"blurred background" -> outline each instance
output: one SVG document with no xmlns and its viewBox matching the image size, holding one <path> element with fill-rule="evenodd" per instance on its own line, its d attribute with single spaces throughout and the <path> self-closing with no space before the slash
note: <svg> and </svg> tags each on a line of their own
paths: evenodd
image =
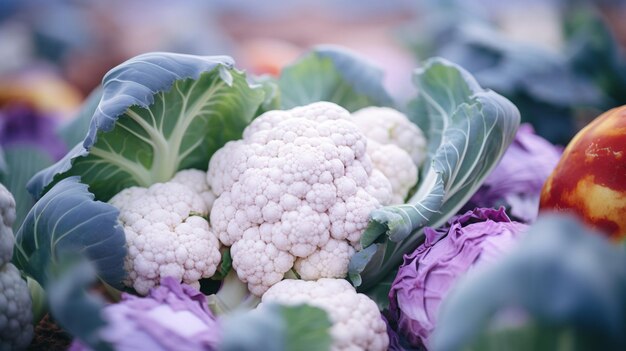
<svg viewBox="0 0 626 351">
<path fill-rule="evenodd" d="M 386 86 L 398 100 L 408 99 L 412 93 L 410 72 L 429 56 L 443 56 L 460 64 L 476 75 L 481 84 L 509 97 L 521 108 L 525 120 L 532 122 L 539 133 L 556 143 L 565 144 L 576 130 L 598 111 L 626 102 L 626 76 L 623 50 L 626 45 L 626 0 L 518 0 L 514 1 L 396 0 L 385 1 L 361 0 L 320 1 L 182 0 L 175 2 L 160 0 L 110 0 L 106 2 L 91 0 L 0 0 L 0 109 L 4 111 L 25 104 L 55 119 L 66 120 L 72 118 L 77 107 L 98 84 L 108 70 L 132 56 L 149 51 L 171 51 L 204 55 L 227 54 L 235 57 L 239 67 L 255 74 L 278 74 L 281 67 L 290 62 L 311 46 L 322 43 L 334 43 L 349 47 L 368 57 L 386 71 Z"/>
<path fill-rule="evenodd" d="M 577 131 L 600 112 L 626 103 L 626 0 L 473 0 L 398 0 L 380 1 L 366 0 L 264 1 L 242 0 L 180 0 L 175 2 L 162 0 L 0 0 L 0 146 L 4 151 L 0 156 L 0 182 L 25 182 L 35 170 L 27 168 L 26 158 L 38 158 L 37 167 L 58 159 L 82 138 L 88 118 L 75 122 L 80 105 L 99 84 L 107 71 L 130 57 L 149 51 L 169 51 L 205 55 L 227 54 L 235 58 L 238 67 L 256 75 L 265 74 L 278 75 L 282 67 L 316 44 L 329 43 L 346 46 L 362 54 L 385 71 L 385 85 L 399 104 L 407 101 L 414 95 L 410 72 L 431 56 L 442 56 L 460 64 L 474 74 L 480 84 L 510 98 L 521 109 L 523 121 L 532 123 L 537 133 L 559 145 L 565 145 Z M 9 184 L 9 188 L 24 189 L 21 184 Z"/>
<path fill-rule="evenodd" d="M 235 57 L 239 67 L 256 74 L 264 73 L 277 74 L 281 68 L 311 46 L 322 43 L 334 43 L 349 47 L 363 54 L 385 70 L 387 87 L 399 100 L 411 96 L 410 71 L 430 56 L 443 56 L 457 62 L 477 75 L 482 84 L 508 96 L 520 105 L 530 105 L 528 119 L 538 119 L 551 107 L 554 114 L 567 115 L 571 107 L 600 108 L 626 101 L 626 89 L 610 79 L 624 78 L 622 50 L 626 44 L 626 0 L 518 0 L 514 1 L 394 0 L 387 1 L 359 0 L 320 1 L 182 0 L 173 5 L 169 0 L 110 0 L 105 2 L 92 0 L 0 0 L 0 107 L 4 108 L 22 99 L 62 119 L 71 118 L 76 106 L 96 87 L 109 69 L 135 55 L 150 51 L 171 51 L 204 55 L 227 54 Z M 556 142 L 565 142 L 570 133 L 551 131 L 540 127 L 538 131 Z M 621 65 L 622 72 L 609 72 L 613 65 Z"/>
</svg>

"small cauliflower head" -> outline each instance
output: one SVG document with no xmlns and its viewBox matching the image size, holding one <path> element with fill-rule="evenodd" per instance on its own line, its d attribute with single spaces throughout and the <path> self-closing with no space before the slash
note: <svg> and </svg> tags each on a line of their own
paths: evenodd
<svg viewBox="0 0 626 351">
<path fill-rule="evenodd" d="M 34 334 L 31 297 L 26 283 L 22 278 L 18 269 L 10 262 L 13 251 L 14 240 L 12 226 L 15 219 L 15 201 L 12 194 L 0 183 L 0 350 L 19 350 L 26 349 L 30 343 Z"/>
<path fill-rule="evenodd" d="M 393 144 L 380 144 L 370 139 L 368 142 L 367 152 L 370 157 L 375 168 L 381 171 L 389 180 L 391 184 L 393 192 L 391 202 L 393 204 L 403 204 L 410 191 L 415 185 L 418 179 L 418 172 L 417 167 L 413 162 L 409 154 L 404 150 Z"/>
<path fill-rule="evenodd" d="M 370 157 L 366 154 L 367 140 L 351 120 L 349 112 L 334 103 L 320 102 L 286 111 L 270 111 L 256 118 L 244 131 L 242 140 L 229 142 L 211 157 L 207 178 L 209 184 L 218 197 L 214 203 L 210 218 L 214 230 L 223 244 L 231 247 L 233 266 L 241 280 L 246 283 L 253 294 L 260 296 L 272 285 L 283 279 L 284 275 L 293 268 L 303 279 L 342 278 L 346 276 L 350 257 L 359 247 L 359 240 L 368 222 L 370 212 L 391 201 L 391 185 L 385 176 L 373 167 Z"/>
<path fill-rule="evenodd" d="M 413 123 L 402 113 L 394 109 L 386 107 L 367 107 L 356 111 L 351 115 L 354 122 L 367 137 L 381 144 L 392 144 L 397 146 L 405 151 L 409 154 L 415 165 L 419 167 L 425 159 L 427 154 L 427 142 L 423 132 L 417 125 Z"/>
<path fill-rule="evenodd" d="M 125 268 L 128 274 L 124 284 L 134 288 L 139 294 L 146 295 L 152 287 L 157 286 L 162 277 L 171 277 L 196 288 L 200 287 L 199 279 L 213 277 L 221 259 L 219 239 L 211 230 L 207 221 L 209 201 L 206 194 L 209 190 L 208 185 L 192 184 L 189 180 L 195 180 L 201 183 L 206 183 L 206 174 L 198 170 L 185 170 L 177 173 L 173 180 L 165 183 L 156 183 L 148 188 L 132 187 L 123 190 L 112 198 L 109 202 L 120 210 L 119 220 L 124 229 L 128 251 L 125 261 Z"/>
<path fill-rule="evenodd" d="M 273 302 L 287 305 L 308 304 L 325 310 L 328 314 L 332 324 L 331 333 L 334 342 L 331 347 L 332 351 L 347 350 L 367 350 L 372 351 L 387 350 L 389 343 L 386 326 L 375 302 L 363 294 L 357 293 L 353 286 L 343 279 L 331 279 L 323 278 L 316 281 L 309 281 L 286 279 L 272 286 L 263 296 L 260 308 L 266 303 Z"/>
<path fill-rule="evenodd" d="M 372 160 L 374 167 L 380 170 L 391 182 L 393 193 L 392 204 L 403 204 L 409 192 L 418 181 L 418 169 L 426 155 L 426 140 L 421 130 L 402 113 L 391 108 L 385 107 L 367 107 L 352 113 L 352 120 L 368 138 L 367 152 Z"/>
</svg>

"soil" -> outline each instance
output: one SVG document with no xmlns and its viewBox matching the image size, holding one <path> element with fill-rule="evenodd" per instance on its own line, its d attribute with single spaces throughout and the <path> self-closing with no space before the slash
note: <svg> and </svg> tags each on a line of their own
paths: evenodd
<svg viewBox="0 0 626 351">
<path fill-rule="evenodd" d="M 33 341 L 27 350 L 32 351 L 48 351 L 67 350 L 72 341 L 71 336 L 54 323 L 54 322 L 47 314 L 35 328 L 35 335 Z"/>
</svg>

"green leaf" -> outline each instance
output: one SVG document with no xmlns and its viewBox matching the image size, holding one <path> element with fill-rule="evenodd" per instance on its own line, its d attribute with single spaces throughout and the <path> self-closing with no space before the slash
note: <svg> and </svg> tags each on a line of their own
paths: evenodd
<svg viewBox="0 0 626 351">
<path fill-rule="evenodd" d="M 230 247 L 224 247 L 220 250 L 221 254 L 221 260 L 220 264 L 217 269 L 216 273 L 210 279 L 217 280 L 223 280 L 228 274 L 232 269 L 232 258 L 230 252 Z"/>
<path fill-rule="evenodd" d="M 70 153 L 56 164 L 37 174 L 28 184 L 29 191 L 36 197 L 41 196 L 54 182 L 72 175 L 80 175 L 82 182 L 89 185 L 96 198 L 105 201 L 123 189 L 132 186 L 146 186 L 171 179 L 177 170 L 194 168 L 206 170 L 211 155 L 229 140 L 240 138 L 243 130 L 251 120 L 262 102 L 264 93 L 261 87 L 250 87 L 243 73 L 234 69 L 232 59 L 224 56 L 207 57 L 164 53 L 150 53 L 135 57 L 108 72 L 103 81 L 102 97 L 91 121 L 89 131 L 81 146 L 77 145 Z"/>
<path fill-rule="evenodd" d="M 273 110 L 278 110 L 281 108 L 280 103 L 280 92 L 277 80 L 273 77 L 269 75 L 262 75 L 264 76 L 253 77 L 252 80 L 255 84 L 259 84 L 262 88 L 265 94 L 265 98 L 263 102 L 255 114 L 255 116 L 258 116 L 265 112 Z"/>
<path fill-rule="evenodd" d="M 100 336 L 101 329 L 107 324 L 102 315 L 102 311 L 106 302 L 99 296 L 87 291 L 97 280 L 96 271 L 93 265 L 85 259 L 71 255 L 62 258 L 50 273 L 55 278 L 49 280 L 46 289 L 51 313 L 56 323 L 91 349 L 97 351 L 107 351 L 114 349 L 102 340 Z"/>
<path fill-rule="evenodd" d="M 53 161 L 49 154 L 44 150 L 34 145 L 20 144 L 16 144 L 5 147 L 5 158 L 7 167 L 5 172 L 0 172 L 0 183 L 4 184 L 9 191 L 13 194 L 16 202 L 16 217 L 13 230 L 17 230 L 34 203 L 34 198 L 27 192 L 26 185 L 29 179 L 36 173 L 42 169 L 51 165 Z"/>
<path fill-rule="evenodd" d="M 221 285 L 217 293 L 207 296 L 208 306 L 214 315 L 219 316 L 230 313 L 236 310 L 252 310 L 261 302 L 260 298 L 250 293 L 246 284 L 239 279 L 235 270 L 231 269 L 221 282 Z"/>
<path fill-rule="evenodd" d="M 117 220 L 120 211 L 109 204 L 94 200 L 94 196 L 88 190 L 86 185 L 79 182 L 79 177 L 70 177 L 59 182 L 34 205 L 17 232 L 15 248 L 13 260 L 20 269 L 32 277 L 45 287 L 50 279 L 48 271 L 56 266 L 61 258 L 68 254 L 79 253 L 84 255 L 96 265 L 98 276 L 112 286 L 121 287 L 125 274 L 123 263 L 126 253 L 124 232 Z"/>
<path fill-rule="evenodd" d="M 403 255 L 413 251 L 423 240 L 422 229 L 427 226 L 438 227 L 461 208 L 480 186 L 490 171 L 494 168 L 513 139 L 520 122 L 519 112 L 511 102 L 492 91 L 482 89 L 470 74 L 458 66 L 443 59 L 433 59 L 428 61 L 423 69 L 417 70 L 414 79 L 419 95 L 411 105 L 415 111 L 426 114 L 412 117 L 416 121 L 427 119 L 427 136 L 430 154 L 421 171 L 421 181 L 415 193 L 405 204 L 385 207 L 373 211 L 370 216 L 370 223 L 361 240 L 364 249 L 353 256 L 352 261 L 360 261 L 359 265 L 353 265 L 349 273 L 354 285 L 362 279 L 364 292 L 373 286 L 401 263 Z M 378 243 L 376 255 L 367 251 L 367 246 Z M 363 269 L 355 269 L 362 266 L 363 259 L 368 262 Z"/>
<path fill-rule="evenodd" d="M 361 277 L 358 273 L 363 271 L 369 262 L 373 259 L 374 255 L 378 252 L 378 246 L 376 244 L 365 247 L 362 251 L 358 252 L 361 253 L 349 262 L 349 277 L 355 286 L 360 286 L 362 282 Z"/>
<path fill-rule="evenodd" d="M 264 304 L 261 308 L 245 313 L 238 313 L 225 317 L 223 321 L 224 330 L 222 342 L 219 349 L 223 351 L 247 351 L 262 350 L 285 351 L 289 350 L 310 351 L 316 351 L 329 350 L 332 340 L 330 333 L 331 323 L 326 312 L 318 308 L 306 305 L 287 306 L 276 304 Z"/>
<path fill-rule="evenodd" d="M 524 349 L 541 350 L 586 350 L 590 349 L 623 350 L 626 345 L 626 337 L 623 332 L 626 328 L 626 253 L 601 235 L 585 228 L 583 224 L 573 218 L 553 215 L 544 216 L 538 219 L 528 231 L 516 249 L 495 265 L 473 272 L 457 283 L 445 300 L 439 312 L 438 325 L 432 337 L 432 349 L 446 351 L 465 349 L 466 345 L 477 343 L 476 350 L 491 350 L 514 349 L 512 345 L 504 346 L 500 344 L 503 330 L 511 336 L 517 345 L 530 345 Z M 487 347 L 485 343 L 493 344 L 495 348 Z"/>
<path fill-rule="evenodd" d="M 33 321 L 36 326 L 46 314 L 48 309 L 47 302 L 47 296 L 45 291 L 41 285 L 35 280 L 30 277 L 26 277 L 27 284 L 31 298 L 32 303 Z"/>
<path fill-rule="evenodd" d="M 389 293 L 398 271 L 398 266 L 396 268 L 390 271 L 387 276 L 383 278 L 372 288 L 366 291 L 365 294 L 377 304 L 380 311 L 383 311 L 389 307 L 390 302 L 389 297 Z"/>
<path fill-rule="evenodd" d="M 382 83 L 383 74 L 382 70 L 374 66 L 358 55 L 345 49 L 331 46 L 320 46 L 306 54 L 293 64 L 284 68 L 278 81 L 282 109 L 287 109 L 320 101 L 326 101 L 333 102 L 345 108 L 351 112 L 368 106 L 391 106 L 393 102 Z"/>
</svg>

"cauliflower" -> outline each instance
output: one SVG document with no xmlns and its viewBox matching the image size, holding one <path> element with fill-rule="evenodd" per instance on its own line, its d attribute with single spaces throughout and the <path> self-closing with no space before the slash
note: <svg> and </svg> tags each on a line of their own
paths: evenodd
<svg viewBox="0 0 626 351">
<path fill-rule="evenodd" d="M 22 278 L 19 271 L 10 261 L 12 257 L 14 241 L 12 226 L 15 219 L 15 201 L 12 194 L 0 183 L 0 350 L 19 350 L 24 349 L 29 345 L 34 333 L 32 310 L 32 303 L 26 282 Z"/>
<path fill-rule="evenodd" d="M 293 269 L 306 279 L 331 278 L 342 278 L 346 276 L 350 257 L 358 249 L 361 235 L 367 225 L 371 211 L 390 202 L 392 194 L 390 183 L 380 171 L 373 168 L 370 157 L 366 154 L 367 140 L 351 120 L 349 112 L 333 103 L 320 102 L 286 111 L 270 111 L 255 119 L 244 131 L 242 140 L 232 141 L 216 152 L 210 160 L 207 178 L 209 184 L 217 196 L 210 217 L 213 228 L 223 244 L 231 247 L 233 266 L 241 280 L 247 283 L 251 292 L 259 297 L 272 285 L 283 279 L 285 273 Z"/>
<path fill-rule="evenodd" d="M 368 138 L 367 152 L 370 157 L 375 168 L 380 170 L 390 181 L 393 189 L 393 197 L 391 201 L 394 204 L 400 204 L 404 202 L 410 190 L 418 182 L 418 169 L 426 155 L 426 140 L 421 130 L 403 114 L 393 109 L 385 107 L 367 107 L 353 113 L 352 120 Z"/>
<path fill-rule="evenodd" d="M 403 204 L 409 192 L 417 182 L 418 178 L 418 172 L 417 167 L 413 162 L 409 154 L 404 150 L 393 144 L 380 144 L 372 140 L 368 140 L 367 152 L 370 157 L 375 168 L 379 170 L 387 177 L 391 184 L 393 191 L 393 195 L 391 201 L 392 204 Z"/>
<path fill-rule="evenodd" d="M 333 339 L 332 350 L 367 350 L 371 351 L 386 350 L 389 344 L 386 325 L 375 302 L 370 299 L 365 295 L 359 293 L 344 279 L 329 279 L 323 278 L 316 281 L 309 281 L 286 279 L 272 286 L 263 296 L 260 308 L 266 303 L 273 302 L 289 305 L 294 305 L 305 303 L 322 309 L 327 312 L 332 323 L 331 334 Z"/>
<path fill-rule="evenodd" d="M 424 135 L 420 128 L 409 120 L 405 115 L 398 111 L 387 107 L 369 107 L 356 111 L 352 115 L 352 120 L 367 137 L 381 144 L 392 144 L 397 146 L 405 151 L 409 154 L 415 165 L 419 167 L 426 157 L 427 151 L 427 143 Z"/>
<path fill-rule="evenodd" d="M 207 213 L 211 211 L 214 200 L 215 201 L 216 197 L 206 180 L 206 173 L 196 169 L 188 169 L 177 172 L 170 182 L 178 183 L 188 187 L 202 197 L 207 207 Z"/>
<path fill-rule="evenodd" d="M 208 222 L 204 217 L 208 216 L 210 200 L 208 185 L 201 185 L 206 177 L 204 172 L 196 170 L 186 170 L 177 173 L 173 180 L 165 183 L 157 183 L 148 188 L 134 187 L 125 189 L 111 199 L 110 203 L 120 210 L 119 220 L 124 228 L 128 251 L 125 261 L 125 268 L 128 273 L 125 284 L 132 287 L 140 294 L 145 295 L 150 289 L 158 284 L 162 277 L 170 276 L 196 288 L 200 286 L 199 279 L 210 277 L 214 274 L 221 259 L 219 242 L 216 236 L 211 230 Z M 195 180 L 200 183 L 191 183 Z"/>
</svg>

